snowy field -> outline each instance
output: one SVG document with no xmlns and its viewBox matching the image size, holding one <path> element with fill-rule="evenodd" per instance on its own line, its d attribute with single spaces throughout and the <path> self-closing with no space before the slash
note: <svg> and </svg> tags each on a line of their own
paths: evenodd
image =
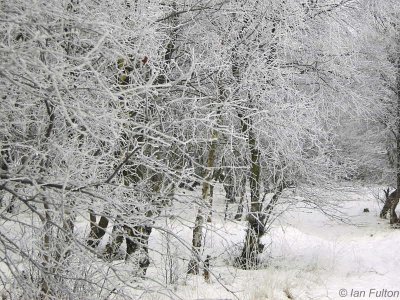
<svg viewBox="0 0 400 300">
<path fill-rule="evenodd" d="M 400 299 L 395 293 L 400 290 L 400 260 L 398 253 L 400 246 L 400 230 L 390 228 L 387 221 L 378 219 L 380 204 L 377 196 L 383 197 L 382 187 L 359 187 L 347 189 L 340 194 L 341 202 L 336 211 L 330 210 L 330 215 L 335 214 L 334 218 L 301 202 L 294 206 L 282 205 L 278 208 L 282 213 L 262 241 L 267 245 L 262 258 L 263 267 L 258 270 L 245 271 L 231 267 L 234 256 L 238 254 L 244 236 L 245 222 L 229 222 L 224 224 L 222 218 L 223 214 L 214 214 L 212 224 L 208 224 L 205 234 L 206 246 L 202 256 L 211 255 L 211 283 L 206 283 L 201 275 L 195 276 L 185 274 L 189 251 L 172 237 L 167 237 L 159 230 L 153 233 L 150 239 L 152 263 L 147 275 L 161 281 L 172 278 L 173 298 L 192 299 L 273 299 Z M 191 231 L 186 226 L 194 219 L 194 211 L 181 210 L 180 217 L 168 219 L 163 227 L 167 226 L 180 238 L 190 245 Z M 222 191 L 218 191 L 214 206 L 216 210 L 224 211 Z M 168 299 L 168 297 L 145 292 L 142 299 Z M 166 253 L 167 247 L 171 255 L 170 259 L 162 258 L 159 253 Z M 195 197 L 187 194 L 180 197 L 184 203 L 185 197 Z M 366 207 L 370 212 L 363 212 Z"/>
</svg>

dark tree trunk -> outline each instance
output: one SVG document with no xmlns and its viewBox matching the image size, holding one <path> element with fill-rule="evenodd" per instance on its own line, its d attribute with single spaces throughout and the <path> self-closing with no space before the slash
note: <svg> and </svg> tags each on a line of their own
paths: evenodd
<svg viewBox="0 0 400 300">
<path fill-rule="evenodd" d="M 204 221 L 203 213 L 202 213 L 200 209 L 199 210 L 197 214 L 195 222 L 195 226 L 193 230 L 192 245 L 192 254 L 193 256 L 189 262 L 188 266 L 188 270 L 187 273 L 196 275 L 199 274 L 200 248 L 201 250 L 202 242 L 202 228 Z"/>
<path fill-rule="evenodd" d="M 235 184 L 234 179 L 232 175 L 233 170 L 230 170 L 224 178 L 223 186 L 225 191 L 225 207 L 224 220 L 226 220 L 228 216 L 228 213 L 229 203 L 234 203 L 235 201 Z"/>
<path fill-rule="evenodd" d="M 251 156 L 251 162 L 249 183 L 250 187 L 250 211 L 247 217 L 248 227 L 242 252 L 240 256 L 236 260 L 236 265 L 244 269 L 250 269 L 255 267 L 258 263 L 257 255 L 263 250 L 263 246 L 260 242 L 260 239 L 264 233 L 264 216 L 261 211 L 262 207 L 262 203 L 260 201 L 260 173 L 261 169 L 260 162 L 260 152 L 257 145 L 257 141 L 251 125 L 251 119 L 244 120 L 248 126 L 248 144 Z"/>
<path fill-rule="evenodd" d="M 240 221 L 242 217 L 243 213 L 243 201 L 244 197 L 241 197 L 239 202 L 237 211 L 235 216 L 235 220 L 236 220 Z"/>
<path fill-rule="evenodd" d="M 209 255 L 208 254 L 204 262 L 204 267 L 203 276 L 206 282 L 206 283 L 210 283 L 210 271 L 209 273 L 210 266 L 210 262 L 211 256 Z"/>
<path fill-rule="evenodd" d="M 212 213 L 213 201 L 214 189 L 214 185 L 211 185 L 210 183 L 210 190 L 209 197 L 208 201 L 209 211 L 207 218 L 207 222 L 210 223 L 212 222 Z"/>
<path fill-rule="evenodd" d="M 400 54 L 397 59 L 396 66 L 397 73 L 396 76 L 396 86 L 397 106 L 397 130 L 396 134 L 397 156 L 397 191 L 400 191 Z M 396 195 L 396 199 L 393 199 L 390 209 L 390 224 L 398 223 L 398 218 L 395 212 L 397 205 L 399 201 L 399 195 Z M 397 39 L 397 45 L 399 49 L 400 47 L 400 34 L 399 32 Z"/>
<path fill-rule="evenodd" d="M 241 181 L 240 198 L 236 215 L 235 216 L 235 220 L 241 220 L 243 213 L 244 199 L 246 191 L 246 177 L 243 177 L 243 178 Z"/>
<path fill-rule="evenodd" d="M 100 241 L 105 234 L 109 221 L 107 217 L 101 216 L 98 225 L 97 222 L 96 215 L 92 212 L 90 212 L 90 226 L 91 232 L 90 230 L 89 236 L 87 240 L 87 245 L 93 248 L 96 248 L 100 242 Z"/>
<path fill-rule="evenodd" d="M 245 240 L 244 247 L 240 256 L 236 260 L 236 265 L 245 269 L 254 268 L 258 263 L 257 255 L 263 251 L 263 246 L 260 242 L 260 238 L 265 234 L 264 223 L 265 216 L 262 212 L 262 201 L 260 201 L 260 175 L 261 171 L 260 156 L 260 151 L 258 147 L 258 143 L 257 138 L 254 132 L 252 115 L 244 118 L 242 113 L 238 113 L 241 120 L 242 133 L 248 133 L 248 148 L 250 152 L 251 161 L 249 181 L 250 191 L 250 211 L 247 218 L 248 223 L 248 227 Z M 240 82 L 240 71 L 241 63 L 235 53 L 232 57 L 232 72 L 237 82 Z M 272 64 L 274 62 L 276 55 L 276 42 L 273 42 L 270 47 L 270 54 L 266 59 L 268 64 Z M 247 28 L 247 20 L 246 21 L 239 35 L 243 40 L 245 37 L 244 33 Z M 271 30 L 272 37 L 274 38 L 276 34 L 276 21 L 274 21 Z M 254 108 L 251 102 L 252 98 L 249 98 L 249 108 Z"/>
<path fill-rule="evenodd" d="M 386 190 L 384 190 L 385 198 L 385 202 L 383 207 L 380 213 L 380 218 L 385 219 L 386 219 L 388 211 L 390 210 L 391 205 L 389 197 L 389 188 Z"/>
<path fill-rule="evenodd" d="M 389 190 L 385 191 L 386 199 L 385 203 L 380 213 L 380 218 L 386 218 L 388 211 L 390 215 L 390 224 L 394 224 L 399 222 L 398 218 L 395 211 L 399 201 L 399 196 L 396 191 L 400 191 L 400 55 L 396 62 L 396 84 L 395 88 L 397 100 L 396 119 L 396 126 L 397 124 L 396 132 L 396 151 L 397 155 L 396 156 L 397 160 L 396 165 L 396 181 L 397 189 L 388 196 L 388 191 Z M 397 46 L 400 47 L 400 33 L 397 38 Z"/>
<path fill-rule="evenodd" d="M 394 224 L 399 222 L 399 220 L 395 211 L 396 208 L 399 201 L 400 195 L 400 193 L 398 193 L 398 189 L 389 194 L 389 189 L 388 189 L 386 190 L 385 191 L 385 196 L 386 198 L 385 203 L 380 213 L 380 218 L 386 218 L 389 211 L 390 217 L 390 224 Z"/>
<path fill-rule="evenodd" d="M 389 200 L 386 200 L 382 209 L 380 213 L 380 218 L 385 219 L 386 219 L 386 218 L 391 206 L 391 204 Z"/>
<path fill-rule="evenodd" d="M 139 256 L 139 267 L 143 276 L 145 276 L 150 263 L 148 251 L 148 241 L 152 230 L 152 226 L 145 226 L 139 225 L 141 226 L 136 226 L 132 229 L 125 225 L 125 230 L 128 236 L 126 240 L 127 244 L 127 251 L 126 255 L 125 260 L 128 260 L 136 252 Z M 139 249 L 143 249 L 143 253 L 138 253 Z"/>
<path fill-rule="evenodd" d="M 123 228 L 124 227 L 119 224 L 114 224 L 110 240 L 107 244 L 104 251 L 104 258 L 111 261 L 112 260 L 117 256 L 118 252 L 118 251 L 124 240 L 124 235 Z"/>
<path fill-rule="evenodd" d="M 399 195 L 396 193 L 394 198 L 391 199 L 390 216 L 390 224 L 394 224 L 399 223 L 399 220 L 395 211 L 399 201 Z"/>
</svg>

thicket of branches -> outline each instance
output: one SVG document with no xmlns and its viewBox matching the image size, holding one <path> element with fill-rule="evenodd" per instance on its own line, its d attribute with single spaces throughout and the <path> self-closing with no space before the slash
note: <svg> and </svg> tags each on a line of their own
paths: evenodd
<svg viewBox="0 0 400 300">
<path fill-rule="evenodd" d="M 218 180 L 226 187 L 228 200 L 240 199 L 237 220 L 246 214 L 247 231 L 241 253 L 235 260 L 235 266 L 247 269 L 255 267 L 263 248 L 260 239 L 265 233 L 274 206 L 285 188 L 329 184 L 336 180 L 381 178 L 393 171 L 392 138 L 390 133 L 396 125 L 396 68 L 398 64 L 398 19 L 395 4 L 382 7 L 375 1 L 336 0 L 314 1 L 197 1 L 117 0 L 112 2 L 89 0 L 4 1 L 0 3 L 0 147 L 1 153 L 0 194 L 2 207 L 0 213 L 0 278 L 4 292 L 13 298 L 78 299 L 117 297 L 136 298 L 151 279 L 143 280 L 150 262 L 148 244 L 152 231 L 172 212 L 178 191 L 199 184 L 199 197 L 187 197 L 183 204 L 196 209 L 192 245 L 183 244 L 191 251 L 187 272 L 198 274 L 204 237 L 202 229 L 212 210 L 213 188 Z M 249 193 L 248 203 L 244 204 L 246 188 Z M 267 193 L 274 195 L 269 201 L 264 197 Z"/>
</svg>

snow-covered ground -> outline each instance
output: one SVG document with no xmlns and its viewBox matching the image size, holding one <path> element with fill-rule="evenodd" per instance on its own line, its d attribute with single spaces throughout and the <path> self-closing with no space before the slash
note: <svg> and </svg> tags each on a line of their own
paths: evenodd
<svg viewBox="0 0 400 300">
<path fill-rule="evenodd" d="M 192 230 L 197 208 L 193 203 L 194 198 L 200 199 L 200 190 L 189 192 L 182 190 L 176 202 L 159 219 L 149 239 L 151 264 L 146 275 L 147 279 L 143 280 L 133 275 L 131 266 L 122 260 L 116 260 L 112 264 L 120 280 L 112 287 L 125 294 L 125 298 L 113 295 L 106 299 L 141 299 L 145 300 L 172 299 L 220 299 L 267 300 L 298 299 L 400 299 L 400 229 L 392 229 L 387 221 L 378 218 L 381 204 L 377 199 L 378 192 L 383 197 L 382 187 L 353 187 L 331 194 L 321 192 L 321 200 L 334 200 L 335 206 L 328 208 L 323 206 L 325 213 L 308 204 L 294 193 L 283 199 L 275 211 L 278 217 L 262 240 L 266 246 L 261 258 L 262 264 L 258 270 L 243 270 L 233 267 L 233 260 L 240 252 L 245 235 L 246 221 L 237 222 L 232 220 L 237 207 L 230 204 L 228 220 L 224 221 L 225 200 L 222 186 L 216 188 L 213 209 L 212 223 L 207 223 L 204 232 L 205 247 L 201 255 L 204 260 L 210 254 L 211 282 L 207 283 L 201 274 L 195 276 L 186 274 L 188 262 L 191 256 Z M 76 228 L 76 233 L 83 238 L 87 234 L 88 222 L 82 219 Z M 94 258 L 87 257 L 88 267 L 97 261 Z M 102 273 L 93 269 L 92 273 L 101 277 Z M 104 247 L 107 240 L 103 240 L 100 247 Z M 9 228 L 18 231 L 18 227 Z M 370 212 L 363 212 L 367 207 Z M 139 285 L 145 289 L 138 290 Z M 0 264 L 0 270 L 4 269 Z M 108 231 L 112 230 L 110 225 Z"/>
<path fill-rule="evenodd" d="M 355 187 L 341 193 L 342 200 L 339 209 L 344 215 L 337 215 L 344 223 L 302 203 L 284 210 L 262 241 L 268 246 L 262 256 L 263 267 L 257 270 L 242 270 L 232 267 L 233 257 L 239 253 L 245 232 L 245 222 L 223 222 L 223 214 L 214 214 L 212 224 L 208 224 L 205 234 L 206 247 L 202 256 L 211 255 L 211 283 L 206 283 L 201 275 L 187 277 L 186 272 L 189 249 L 177 242 L 174 237 L 163 234 L 163 230 L 157 230 L 152 234 L 150 242 L 153 263 L 148 272 L 148 276 L 165 282 L 167 276 L 174 282 L 170 285 L 176 294 L 173 298 L 192 299 L 272 299 L 400 299 L 395 297 L 400 291 L 400 230 L 390 228 L 387 221 L 378 218 L 380 206 L 376 197 L 380 187 Z M 166 219 L 164 226 L 170 228 L 178 238 L 184 240 L 190 245 L 192 231 L 185 226 L 194 220 L 195 210 L 186 209 L 181 211 L 179 217 Z M 214 208 L 222 212 L 224 208 L 222 193 L 220 189 L 215 200 Z M 167 297 L 146 292 L 142 299 L 163 299 Z M 161 256 L 159 252 L 166 253 L 167 249 L 171 255 L 169 259 Z M 192 197 L 197 195 L 187 193 L 179 198 L 183 201 L 187 197 Z M 364 212 L 364 208 L 368 208 L 370 212 Z"/>
</svg>

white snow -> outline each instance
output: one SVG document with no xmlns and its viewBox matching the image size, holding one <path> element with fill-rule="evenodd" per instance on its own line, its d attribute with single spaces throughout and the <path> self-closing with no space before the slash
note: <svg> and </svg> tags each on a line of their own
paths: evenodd
<svg viewBox="0 0 400 300">
<path fill-rule="evenodd" d="M 266 247 L 261 256 L 262 264 L 258 270 L 243 270 L 233 267 L 234 257 L 240 253 L 245 234 L 246 221 L 237 222 L 232 220 L 237 207 L 230 204 L 230 220 L 224 221 L 225 200 L 222 187 L 217 187 L 215 193 L 212 222 L 207 224 L 204 233 L 205 247 L 201 254 L 203 259 L 210 254 L 211 283 L 206 283 L 202 274 L 195 276 L 186 274 L 188 261 L 191 256 L 192 229 L 197 209 L 188 197 L 198 197 L 200 202 L 200 189 L 194 192 L 182 192 L 175 203 L 156 224 L 149 241 L 151 264 L 144 280 L 132 274 L 132 266 L 122 260 L 114 261 L 111 265 L 121 280 L 115 287 L 119 292 L 123 291 L 127 299 L 159 300 L 164 299 L 214 299 L 269 300 L 292 299 L 400 299 L 389 295 L 390 291 L 400 293 L 400 229 L 391 228 L 388 221 L 379 219 L 380 204 L 375 196 L 383 188 L 354 186 L 346 191 L 332 194 L 331 199 L 340 200 L 330 212 L 337 214 L 335 219 L 310 206 L 299 197 L 285 200 L 276 210 L 279 216 L 262 240 Z M 76 228 L 76 233 L 83 236 L 88 225 L 82 218 Z M 377 297 L 375 293 L 386 289 L 386 296 Z M 346 290 L 348 297 L 341 297 L 338 292 Z M 109 299 L 120 299 L 112 294 Z M 364 208 L 368 208 L 370 212 L 363 212 Z M 366 297 L 355 297 L 364 293 Z M 96 264 L 92 273 L 96 274 Z M 103 271 L 108 274 L 109 269 Z M 101 246 L 106 244 L 103 240 Z"/>
<path fill-rule="evenodd" d="M 389 295 L 378 297 L 374 293 L 383 289 L 400 292 L 400 230 L 391 228 L 387 220 L 379 219 L 380 204 L 375 196 L 381 189 L 377 187 L 354 187 L 341 195 L 345 196 L 341 202 L 339 210 L 343 212 L 342 218 L 348 222 L 343 222 L 331 218 L 320 211 L 306 207 L 303 203 L 299 203 L 283 213 L 273 225 L 270 232 L 263 238 L 263 242 L 268 246 L 262 256 L 264 266 L 257 270 L 242 270 L 232 267 L 233 256 L 238 254 L 244 237 L 245 221 L 238 223 L 233 222 L 223 223 L 223 197 L 220 189 L 213 206 L 220 214 L 214 213 L 213 223 L 207 225 L 205 247 L 203 258 L 209 253 L 214 259 L 211 264 L 212 282 L 208 285 L 201 276 L 185 276 L 189 251 L 173 242 L 176 252 L 181 259 L 174 258 L 176 264 L 177 282 L 171 285 L 177 295 L 183 299 L 246 299 L 250 300 L 263 299 L 277 300 L 282 299 L 353 299 L 365 292 L 365 299 L 399 299 Z M 172 220 L 169 226 L 175 226 L 174 232 L 189 244 L 191 240 L 191 230 Z M 160 238 L 160 232 L 154 232 L 150 242 L 153 249 L 165 248 L 165 239 Z M 151 255 L 157 267 L 153 264 L 148 273 L 150 277 L 156 274 L 160 266 L 160 256 L 153 251 Z M 143 299 L 164 299 L 164 297 L 148 294 Z M 185 220 L 194 220 L 194 209 L 192 213 L 186 212 Z M 349 296 L 342 298 L 339 294 L 340 289 L 345 289 Z M 368 208 L 370 212 L 363 212 L 364 208 Z"/>
</svg>

